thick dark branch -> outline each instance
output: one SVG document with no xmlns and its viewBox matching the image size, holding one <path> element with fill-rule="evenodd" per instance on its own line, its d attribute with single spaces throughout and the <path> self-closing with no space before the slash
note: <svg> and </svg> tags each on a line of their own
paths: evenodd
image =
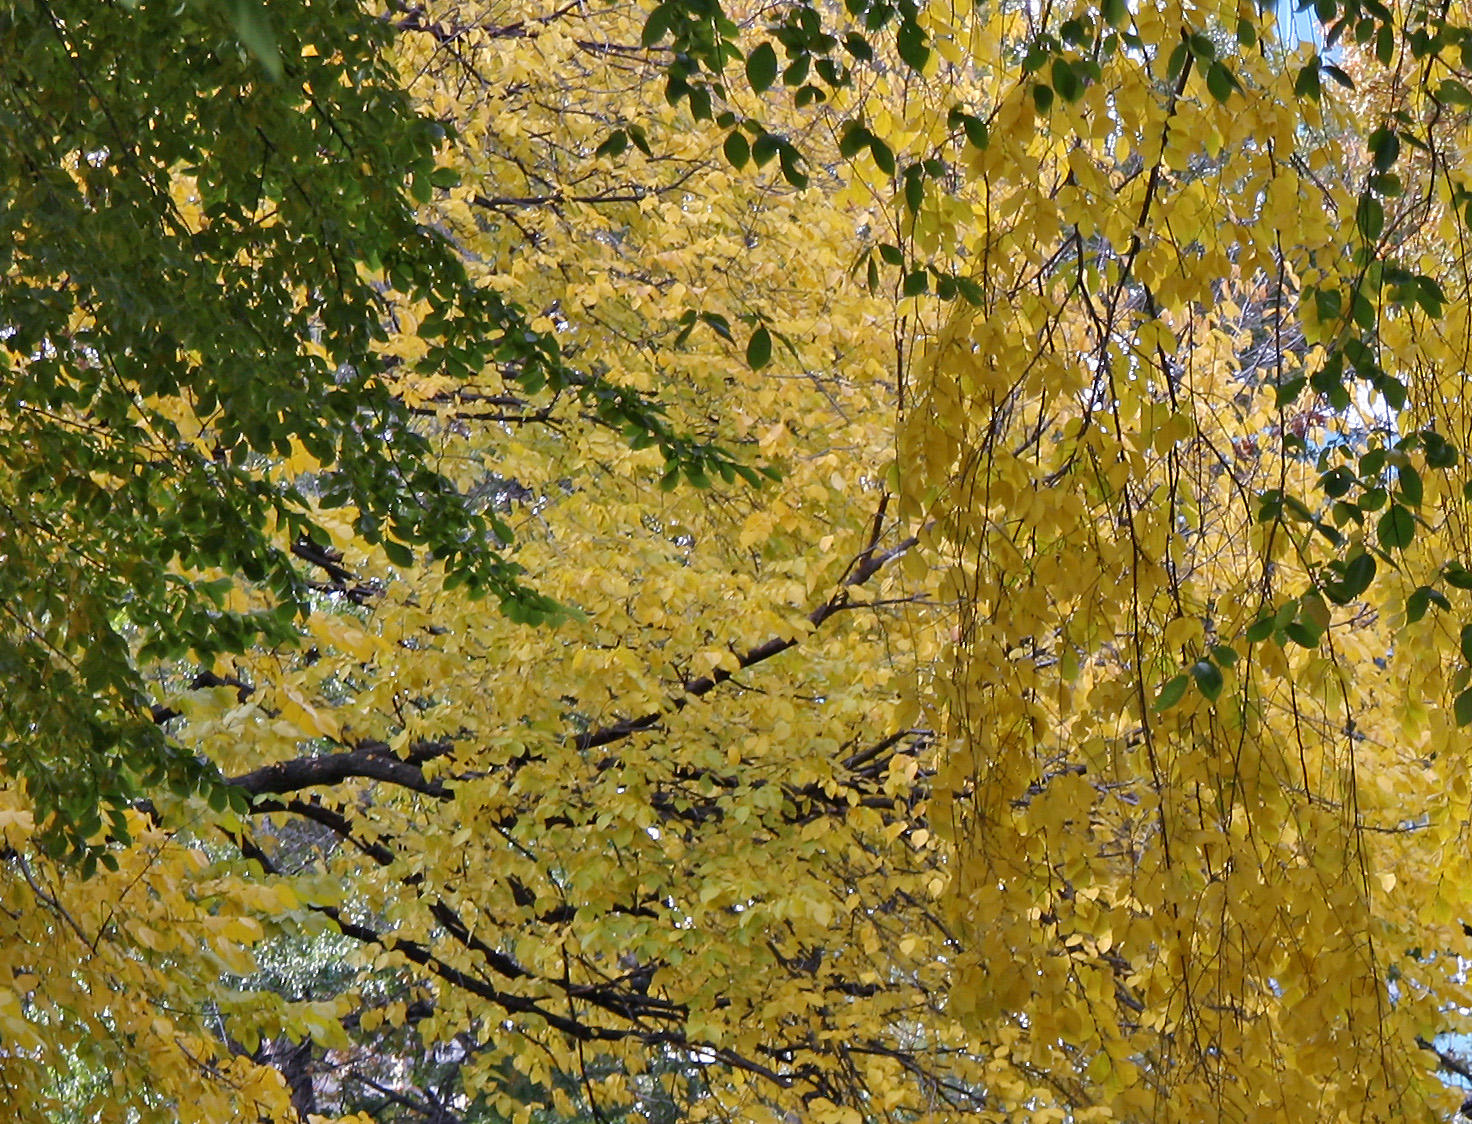
<svg viewBox="0 0 1472 1124">
<path fill-rule="evenodd" d="M 339 551 L 313 542 L 302 536 L 294 542 L 290 550 L 293 555 L 323 570 L 333 582 L 343 584 L 356 580 L 356 575 L 349 569 L 343 565 L 343 554 Z"/>
<path fill-rule="evenodd" d="M 450 797 L 450 788 L 442 781 L 424 777 L 421 764 L 453 751 L 450 741 L 427 741 L 414 744 L 406 758 L 397 757 L 383 742 L 365 741 L 347 752 L 276 762 L 229 780 L 252 796 L 293 794 L 307 788 L 332 785 L 355 777 L 389 783 L 442 800 Z M 687 680 L 680 695 L 672 697 L 665 708 L 634 718 L 625 719 L 576 735 L 575 745 L 584 750 L 607 745 L 658 725 L 670 711 L 679 711 L 742 671 L 799 645 L 806 631 L 792 636 L 771 638 L 739 655 L 736 670 L 718 669 L 711 674 Z M 831 597 L 806 616 L 811 630 L 815 630 L 837 613 L 853 606 L 849 593 L 919 543 L 913 535 L 888 550 L 879 553 L 872 538 Z M 851 769 L 872 761 L 913 731 L 903 731 L 850 758 Z M 860 802 L 867 806 L 892 807 L 892 799 L 868 795 Z M 360 848 L 373 847 L 353 839 L 346 823 L 329 825 Z M 819 792 L 790 794 L 804 795 L 821 804 Z M 314 813 L 311 817 L 323 823 L 321 815 Z"/>
<path fill-rule="evenodd" d="M 547 408 L 529 413 L 469 412 L 460 409 L 449 414 L 449 419 L 456 422 L 468 422 L 499 423 L 511 425 L 527 425 L 551 423 L 553 410 Z M 442 414 L 443 407 L 418 406 L 409 408 L 409 412 L 418 416 L 439 418 Z"/>
<path fill-rule="evenodd" d="M 377 780 L 441 799 L 448 798 L 450 791 L 441 781 L 427 779 L 419 767 L 423 762 L 450 752 L 453 746 L 447 742 L 427 742 L 416 746 L 407 760 L 398 757 L 382 742 L 364 742 L 348 752 L 300 758 L 265 766 L 229 780 L 228 784 L 242 789 L 253 796 L 270 794 L 279 795 L 293 793 L 309 787 L 333 785 L 352 778 Z"/>
<path fill-rule="evenodd" d="M 455 421 L 475 421 L 526 424 L 551 421 L 553 408 L 550 404 L 534 411 L 525 398 L 510 394 L 484 392 L 462 388 L 431 396 L 421 405 L 409 407 L 411 413 L 421 416 L 438 417 L 444 415 Z"/>
<path fill-rule="evenodd" d="M 381 591 L 375 582 L 359 580 L 355 573 L 343 565 L 343 554 L 339 551 L 313 542 L 303 536 L 293 544 L 291 551 L 293 555 L 320 569 L 327 574 L 328 580 L 309 582 L 311 588 L 323 594 L 341 595 L 357 605 L 365 604 Z"/>
<path fill-rule="evenodd" d="M 435 1003 L 429 999 L 417 999 L 404 1006 L 403 1019 L 404 1025 L 413 1026 L 431 1016 L 435 1010 Z M 345 1029 L 354 1030 L 359 1028 L 363 1015 L 368 1008 L 357 1008 L 344 1016 L 340 1020 Z"/>
<path fill-rule="evenodd" d="M 482 956 L 490 967 L 499 974 L 509 979 L 522 979 L 531 978 L 531 974 L 508 955 L 489 945 L 473 934 L 453 909 L 444 900 L 438 900 L 430 906 L 430 913 L 454 939 L 467 949 Z"/>
<path fill-rule="evenodd" d="M 540 1017 L 550 1026 L 580 1041 L 600 1040 L 614 1041 L 635 1035 L 634 1030 L 590 1026 L 545 1009 L 538 1000 L 506 992 L 439 959 L 420 943 L 380 933 L 372 928 L 347 920 L 335 906 L 312 906 L 313 910 L 331 919 L 343 934 L 355 940 L 401 954 L 409 961 L 431 972 L 447 983 L 494 1004 L 509 1014 L 531 1014 Z"/>
</svg>

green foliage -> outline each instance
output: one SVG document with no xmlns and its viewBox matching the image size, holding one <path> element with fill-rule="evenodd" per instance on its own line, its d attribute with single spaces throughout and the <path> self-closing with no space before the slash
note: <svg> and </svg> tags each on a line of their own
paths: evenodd
<svg viewBox="0 0 1472 1124">
<path fill-rule="evenodd" d="M 380 349 L 399 302 L 416 307 L 419 367 L 455 381 L 493 366 L 524 393 L 573 393 L 604 423 L 656 443 L 671 464 L 691 473 L 731 463 L 724 453 L 676 434 L 650 399 L 567 366 L 556 341 L 493 290 L 471 284 L 457 249 L 415 212 L 445 180 L 435 163 L 445 129 L 416 112 L 383 55 L 394 29 L 351 0 L 261 6 L 258 2 L 131 5 L 48 0 L 0 10 L 0 149 L 0 418 L 0 605 L 0 661 L 9 687 L 0 716 L 5 770 L 23 778 L 52 827 L 51 845 L 75 854 L 96 846 L 104 815 L 163 782 L 183 792 L 212 785 L 213 771 L 170 746 L 146 704 L 139 661 L 198 660 L 289 640 L 311 589 L 292 544 L 326 543 L 316 512 L 339 508 L 398 565 L 430 557 L 523 620 L 547 620 L 557 606 L 523 585 L 500 529 L 432 466 L 429 446 L 386 383 L 392 367 Z M 230 597 L 237 580 L 269 594 L 267 607 L 244 611 Z M 291 479 L 270 466 L 292 455 L 311 459 L 313 475 Z"/>
</svg>

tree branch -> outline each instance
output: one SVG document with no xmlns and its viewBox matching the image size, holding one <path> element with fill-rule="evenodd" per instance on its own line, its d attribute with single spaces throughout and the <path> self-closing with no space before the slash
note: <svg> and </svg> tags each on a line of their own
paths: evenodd
<svg viewBox="0 0 1472 1124">
<path fill-rule="evenodd" d="M 453 747 L 449 741 L 417 743 L 407 760 L 398 757 L 382 742 L 366 741 L 347 752 L 289 760 L 268 765 L 230 779 L 226 782 L 254 796 L 290 794 L 311 787 L 332 785 L 351 778 L 371 779 L 393 784 L 439 799 L 449 798 L 450 791 L 441 781 L 426 779 L 420 767 L 424 762 L 452 751 Z"/>
<path fill-rule="evenodd" d="M 683 684 L 683 694 L 672 698 L 666 707 L 635 718 L 623 719 L 578 735 L 574 740 L 577 747 L 584 750 L 603 746 L 657 726 L 669 711 L 680 711 L 691 702 L 704 696 L 736 674 L 797 646 L 805 634 L 775 637 L 749 649 L 739 656 L 736 670 L 720 668 L 708 675 L 688 680 Z M 831 597 L 807 615 L 810 631 L 814 631 L 835 614 L 851 606 L 850 590 L 865 583 L 886 566 L 918 544 L 918 536 L 911 536 L 890 549 L 876 554 L 869 548 Z"/>
</svg>

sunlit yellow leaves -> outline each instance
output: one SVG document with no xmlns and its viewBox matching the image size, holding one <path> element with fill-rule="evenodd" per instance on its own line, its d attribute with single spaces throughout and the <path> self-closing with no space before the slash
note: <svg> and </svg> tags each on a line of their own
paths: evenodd
<svg viewBox="0 0 1472 1124">
<path fill-rule="evenodd" d="M 961 161 L 987 206 L 972 211 L 971 261 L 985 261 L 986 303 L 954 314 L 932 339 L 901 441 L 906 496 L 937 521 L 946 585 L 962 606 L 954 681 L 941 684 L 968 759 L 943 768 L 964 852 L 952 891 L 956 924 L 976 941 L 977 974 L 956 998 L 977 1034 L 998 1039 L 1002 1022 L 1024 1011 L 1035 1057 L 1063 1063 L 1053 1044 L 1098 1032 L 1111 1045 L 1082 1068 L 1120 1116 L 1141 1108 L 1115 1073 L 1129 1058 L 1148 1057 L 1169 1116 L 1192 1120 L 1220 1112 L 1293 1118 L 1289 1098 L 1227 1099 L 1172 1068 L 1210 1040 L 1210 1066 L 1252 1090 L 1273 1087 L 1286 1066 L 1353 1107 L 1364 1089 L 1338 1077 L 1348 1053 L 1372 1049 L 1387 1021 L 1370 946 L 1389 925 L 1418 947 L 1427 924 L 1406 879 L 1440 868 L 1415 850 L 1422 822 L 1439 822 L 1445 792 L 1465 803 L 1466 782 L 1436 775 L 1452 744 L 1444 709 L 1446 637 L 1410 631 L 1402 599 L 1439 559 L 1386 560 L 1410 569 L 1405 590 L 1378 594 L 1375 605 L 1337 608 L 1315 594 L 1295 603 L 1266 642 L 1244 640 L 1244 631 L 1306 587 L 1337 544 L 1374 546 L 1384 499 L 1361 531 L 1354 512 L 1304 508 L 1264 522 L 1255 497 L 1271 487 L 1309 496 L 1339 445 L 1358 456 L 1372 438 L 1373 402 L 1338 415 L 1302 399 L 1287 411 L 1273 385 L 1323 370 L 1326 346 L 1343 340 L 1346 316 L 1296 316 L 1293 294 L 1304 283 L 1350 288 L 1357 191 L 1352 124 L 1293 97 L 1292 78 L 1307 57 L 1241 51 L 1227 59 L 1241 86 L 1222 99 L 1202 66 L 1172 91 L 1163 63 L 1202 19 L 1232 29 L 1238 13 L 1157 6 L 1131 13 L 1145 52 L 1117 52 L 1103 63 L 1109 103 L 1075 117 L 1062 98 L 1035 115 L 1015 88 L 991 92 L 991 147 Z M 1461 363 L 1435 330 L 1382 310 L 1382 354 L 1438 429 L 1466 433 L 1459 393 L 1438 373 Z M 1300 973 L 1305 981 L 1352 980 L 1313 1012 L 1332 1047 L 1297 1009 L 1289 1020 L 1275 990 Z M 1414 1047 L 1376 1062 L 1382 1089 L 1411 1087 L 1425 1068 Z M 1053 970 L 1058 954 L 1109 959 L 1125 990 L 1116 993 L 1082 969 L 1070 980 Z M 995 15 L 975 42 L 1023 41 L 1038 30 Z M 1128 907 L 1095 924 L 1078 904 L 1099 889 Z M 1431 272 L 1461 264 L 1417 249 L 1419 235 L 1404 228 L 1405 250 Z M 990 979 L 985 965 L 1021 959 L 1035 982 Z M 1460 529 L 1463 501 L 1438 487 L 1436 517 Z M 1016 1106 L 1050 1094 L 1024 1080 L 997 1084 Z M 1449 985 L 1435 966 L 1398 964 L 1436 990 Z M 1361 868 L 1324 904 L 1322 883 Z M 1191 1019 L 1205 1019 L 1205 1039 L 1181 1036 Z M 1169 920 L 1190 905 L 1184 930 Z M 1236 1023 L 1203 1011 L 1234 1010 Z"/>
<path fill-rule="evenodd" d="M 622 55 L 594 53 L 551 6 L 535 35 L 488 38 L 501 16 L 478 11 L 461 41 L 498 81 L 469 87 L 428 35 L 406 37 L 404 62 L 435 114 L 456 121 L 462 143 L 444 154 L 461 175 L 439 211 L 486 284 L 514 294 L 583 361 L 610 369 L 622 386 L 655 389 L 679 425 L 738 442 L 753 464 L 780 467 L 784 479 L 761 488 L 661 489 L 658 451 L 634 451 L 567 400 L 528 422 L 542 404 L 509 401 L 493 371 L 475 398 L 399 363 L 393 387 L 423 418 L 457 484 L 486 498 L 516 536 L 516 559 L 541 588 L 575 610 L 556 630 L 529 631 L 438 585 L 436 570 L 392 565 L 357 541 L 350 517 L 328 527 L 359 585 L 325 594 L 303 651 L 265 653 L 237 670 L 254 688 L 245 704 L 223 689 L 189 700 L 188 733 L 239 774 L 260 764 L 354 752 L 355 739 L 380 738 L 393 762 L 407 764 L 434 738 L 455 746 L 421 771 L 451 791 L 445 799 L 364 778 L 320 790 L 319 824 L 341 815 L 394 855 L 380 866 L 355 845 L 329 848 L 296 880 L 222 888 L 222 901 L 289 928 L 336 878 L 358 907 L 382 912 L 398 941 L 425 941 L 457 966 L 483 971 L 485 953 L 459 947 L 431 912 L 441 902 L 533 978 L 599 982 L 650 965 L 653 995 L 681 1005 L 681 1034 L 752 1050 L 787 1033 L 827 1044 L 896 1036 L 918 992 L 884 966 L 908 931 L 929 988 L 942 978 L 923 918 L 896 932 L 879 920 L 897 892 L 930 902 L 942 891 L 942 849 L 917 792 L 931 771 L 930 721 L 914 690 L 939 648 L 920 597 L 935 577 L 923 561 L 908 580 L 898 570 L 910 526 L 896 522 L 879 484 L 895 454 L 891 422 L 897 371 L 892 299 L 847 283 L 861 228 L 891 185 L 845 194 L 842 175 L 803 195 L 718 167 L 719 139 L 691 129 L 664 104 L 656 71 L 635 75 Z M 530 1016 L 496 1044 L 518 1071 L 542 1080 L 579 1062 Z M 255 933 L 232 913 L 207 939 L 234 969 L 270 948 L 272 923 Z M 484 1004 L 445 986 L 421 1031 L 448 1035 L 484 1015 Z M 970 205 L 941 199 L 925 244 L 947 249 L 969 234 Z M 934 142 L 937 123 L 917 102 L 882 123 L 898 146 Z M 636 112 L 655 154 L 594 158 L 593 149 Z M 902 1111 L 921 1102 L 902 1068 L 875 1062 L 873 1095 Z M 636 11 L 600 13 L 596 42 L 637 41 Z M 769 363 L 753 373 L 739 351 L 758 318 L 773 339 Z M 725 1093 L 754 1114 L 764 1093 L 739 1076 L 718 1076 Z M 357 1026 L 371 1034 L 405 1022 L 402 1003 L 366 1012 Z M 292 818 L 273 814 L 266 850 L 291 854 Z M 608 1047 L 628 1073 L 650 1065 L 638 1041 Z M 292 1024 L 331 1045 L 331 1022 L 305 1011 Z M 453 24 L 470 10 L 441 3 L 423 17 Z M 682 344 L 673 339 L 688 309 L 705 315 Z M 617 1008 L 591 1008 L 582 1016 L 618 1029 Z M 535 995 L 544 985 L 511 978 L 498 986 Z M 633 1096 L 616 1073 L 598 1096 Z M 415 360 L 390 338 L 386 354 Z M 404 325 L 423 311 L 395 309 Z"/>
<path fill-rule="evenodd" d="M 324 736 L 336 739 L 341 736 L 341 725 L 337 717 L 329 711 L 323 711 L 312 705 L 299 690 L 291 686 L 285 686 L 282 690 L 283 697 L 280 708 L 283 721 L 289 728 L 294 728 L 307 737 Z"/>
<path fill-rule="evenodd" d="M 12 1050 L 28 1051 L 41 1049 L 45 1044 L 32 1020 L 27 1018 L 22 1006 L 21 996 L 9 987 L 0 987 L 0 1040 Z"/>
<path fill-rule="evenodd" d="M 1078 13 L 1013 6 L 925 11 L 935 57 L 924 76 L 879 66 L 838 99 L 838 114 L 860 114 L 901 166 L 937 157 L 945 170 L 915 215 L 871 150 L 839 158 L 842 117 L 765 105 L 823 169 L 801 193 L 765 169 L 725 167 L 720 139 L 670 106 L 637 44 L 644 12 L 432 2 L 417 17 L 456 34 L 406 33 L 398 58 L 425 107 L 457 130 L 440 159 L 461 178 L 425 205 L 483 285 L 515 295 L 582 369 L 657 395 L 681 430 L 722 439 L 781 480 L 665 488 L 660 450 L 637 449 L 570 393 L 525 395 L 498 369 L 470 387 L 416 366 L 423 349 L 389 330 L 387 379 L 433 439 L 440 467 L 506 525 L 527 579 L 571 610 L 554 628 L 530 629 L 361 540 L 351 512 L 325 523 L 350 579 L 322 580 L 301 648 L 254 652 L 229 669 L 230 686 L 172 690 L 177 738 L 234 777 L 289 764 L 313 778 L 228 816 L 192 796 L 159 799 L 94 895 L 45 864 L 5 875 L 3 965 L 28 970 L 0 992 L 0 1039 L 39 1050 L 38 1025 L 98 1037 L 113 1012 L 152 1047 L 164 1096 L 199 1107 L 225 1092 L 286 1112 L 282 1082 L 228 1050 L 286 1033 L 338 1051 L 414 1026 L 424 1049 L 469 1033 L 483 1050 L 465 1080 L 510 1119 L 534 1112 L 499 1093 L 496 1065 L 549 1088 L 536 1112 L 636 1109 L 662 1068 L 699 1067 L 681 1118 L 858 1120 L 877 1110 L 913 1119 L 1300 1119 L 1302 1109 L 1383 1119 L 1430 1088 L 1414 1034 L 1434 1034 L 1450 964 L 1404 950 L 1465 951 L 1467 769 L 1445 696 L 1462 688 L 1454 633 L 1433 614 L 1409 624 L 1403 598 L 1447 561 L 1418 539 L 1380 556 L 1387 582 L 1341 606 L 1313 591 L 1339 545 L 1373 549 L 1382 506 L 1259 513 L 1269 488 L 1313 498 L 1325 465 L 1372 440 L 1373 402 L 1336 412 L 1278 389 L 1322 370 L 1344 319 L 1296 310 L 1305 285 L 1350 285 L 1362 274 L 1342 236 L 1361 188 L 1345 158 L 1355 124 L 1300 105 L 1278 48 L 1230 56 L 1241 87 L 1222 100 L 1198 67 L 1176 90 L 1165 64 L 1186 31 L 1225 53 L 1238 8 L 1140 4 L 1126 21 L 1141 42 L 1099 52 L 1102 78 L 1041 110 L 1018 63 L 1037 34 Z M 1465 311 L 1427 328 L 1418 313 L 1382 310 L 1380 348 L 1415 389 L 1416 422 L 1464 439 Z M 334 930 L 318 907 L 341 908 L 358 952 L 305 953 L 337 999 L 288 1005 L 259 982 L 277 952 Z M 868 286 L 854 264 L 884 245 L 975 282 L 978 307 Z M 1419 510 L 1459 557 L 1467 530 L 1459 478 L 1428 471 Z M 1442 271 L 1453 239 L 1405 230 L 1405 258 Z M 24 851 L 34 829 L 23 801 L 2 795 L 0 837 Z M 954 139 L 944 111 L 957 100 L 986 120 L 987 146 Z M 310 491 L 321 465 L 294 447 L 278 469 Z M 609 135 L 637 125 L 651 149 L 594 155 Z M 1415 449 L 1382 470 L 1387 491 L 1427 459 Z M 426 313 L 386 292 L 385 315 L 408 327 Z M 11 951 L 60 939 L 66 951 L 24 965 Z M 751 365 L 742 352 L 760 329 L 771 346 Z M 598 1087 L 571 1094 L 555 1079 L 574 1072 Z M 579 1049 L 548 1012 L 588 1030 Z"/>
</svg>

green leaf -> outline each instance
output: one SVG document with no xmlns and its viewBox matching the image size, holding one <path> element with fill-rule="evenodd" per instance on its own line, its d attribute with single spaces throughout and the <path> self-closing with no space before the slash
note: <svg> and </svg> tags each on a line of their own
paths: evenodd
<svg viewBox="0 0 1472 1124">
<path fill-rule="evenodd" d="M 1410 511 L 1400 504 L 1392 504 L 1377 524 L 1377 538 L 1384 549 L 1402 550 L 1412 541 L 1415 531 L 1415 520 Z"/>
<path fill-rule="evenodd" d="M 1208 90 L 1214 99 L 1220 103 L 1225 103 L 1230 97 L 1237 84 L 1235 77 L 1229 69 L 1220 62 L 1214 62 L 1207 68 L 1206 81 Z"/>
<path fill-rule="evenodd" d="M 1215 702 L 1219 697 L 1223 688 L 1223 677 L 1219 668 L 1212 661 L 1203 659 L 1192 665 L 1190 672 L 1202 694 L 1210 701 Z"/>
<path fill-rule="evenodd" d="M 674 17 L 679 10 L 675 2 L 666 2 L 658 5 L 652 10 L 647 18 L 641 34 L 641 45 L 646 48 L 654 47 L 660 43 L 668 33 Z"/>
<path fill-rule="evenodd" d="M 1427 467 L 1438 469 L 1452 468 L 1458 463 L 1459 455 L 1457 447 L 1435 431 L 1423 431 Z"/>
<path fill-rule="evenodd" d="M 1325 592 L 1336 604 L 1345 605 L 1362 595 L 1372 582 L 1377 568 L 1376 559 L 1368 552 L 1360 552 L 1343 565 L 1343 577 L 1339 582 L 1325 582 Z"/>
<path fill-rule="evenodd" d="M 1446 78 L 1441 81 L 1436 90 L 1435 98 L 1444 104 L 1465 107 L 1472 107 L 1472 92 L 1461 82 L 1453 78 Z"/>
<path fill-rule="evenodd" d="M 784 179 L 791 185 L 800 189 L 806 187 L 808 183 L 808 176 L 800 168 L 799 163 L 801 156 L 796 147 L 787 141 L 779 141 L 778 149 L 780 165 Z"/>
<path fill-rule="evenodd" d="M 1173 84 L 1179 78 L 1191 56 L 1187 43 L 1182 42 L 1173 49 L 1167 61 L 1167 80 Z"/>
<path fill-rule="evenodd" d="M 1274 614 L 1270 613 L 1259 618 L 1245 630 L 1244 637 L 1250 643 L 1257 643 L 1269 637 L 1275 629 Z"/>
<path fill-rule="evenodd" d="M 896 161 L 892 150 L 882 139 L 871 135 L 869 143 L 871 155 L 880 171 L 889 176 L 894 176 L 896 169 Z"/>
<path fill-rule="evenodd" d="M 1447 302 L 1447 296 L 1437 280 L 1429 276 L 1421 275 L 1416 280 L 1418 300 L 1426 314 L 1433 318 L 1440 318 L 1444 307 Z"/>
<path fill-rule="evenodd" d="M 874 57 L 874 52 L 872 46 L 866 38 L 855 32 L 848 32 L 844 38 L 844 48 L 853 57 L 862 62 L 870 62 Z"/>
<path fill-rule="evenodd" d="M 1190 681 L 1189 677 L 1184 674 L 1180 674 L 1167 681 L 1161 688 L 1153 704 L 1153 711 L 1158 712 L 1163 712 L 1174 706 L 1182 699 Z"/>
<path fill-rule="evenodd" d="M 1322 490 L 1331 498 L 1338 498 L 1344 496 L 1358 480 L 1346 466 L 1336 466 L 1321 477 L 1319 483 Z"/>
<path fill-rule="evenodd" d="M 906 169 L 904 177 L 904 196 L 906 207 L 911 214 L 917 213 L 923 204 L 924 194 L 924 180 L 919 168 L 912 165 Z"/>
<path fill-rule="evenodd" d="M 1408 596 L 1406 604 L 1406 618 L 1409 623 L 1415 623 L 1423 619 L 1428 609 L 1431 591 L 1429 587 L 1423 585 L 1419 587 Z"/>
<path fill-rule="evenodd" d="M 810 71 L 811 61 L 811 55 L 801 54 L 784 69 L 782 76 L 783 84 L 790 87 L 801 86 L 806 80 Z"/>
<path fill-rule="evenodd" d="M 762 368 L 770 361 L 772 349 L 772 341 L 770 333 L 765 326 L 758 326 L 749 339 L 745 355 L 748 366 L 754 370 Z"/>
<path fill-rule="evenodd" d="M 846 159 L 850 159 L 870 144 L 873 138 L 869 130 L 860 121 L 850 121 L 845 124 L 839 140 L 839 154 Z"/>
<path fill-rule="evenodd" d="M 1287 637 L 1302 647 L 1309 649 L 1317 648 L 1323 632 L 1308 623 L 1300 620 L 1296 620 L 1286 625 L 1284 630 Z"/>
<path fill-rule="evenodd" d="M 1388 172 L 1386 173 L 1377 173 L 1369 177 L 1368 183 L 1371 191 L 1384 197 L 1395 197 L 1401 195 L 1405 189 L 1403 183 L 1397 175 Z"/>
<path fill-rule="evenodd" d="M 762 131 L 755 138 L 751 146 L 752 157 L 758 167 L 763 167 L 779 154 L 781 147 L 781 143 L 778 137 L 768 131 Z"/>
<path fill-rule="evenodd" d="M 1074 103 L 1083 95 L 1084 88 L 1070 62 L 1063 58 L 1056 58 L 1052 64 L 1050 74 L 1053 89 L 1065 102 Z"/>
<path fill-rule="evenodd" d="M 918 72 L 923 70 L 930 57 L 930 51 L 927 45 L 924 31 L 912 17 L 901 21 L 896 33 L 895 42 L 897 52 L 902 60 L 913 70 Z"/>
<path fill-rule="evenodd" d="M 1320 101 L 1321 93 L 1320 60 L 1316 55 L 1311 61 L 1300 69 L 1294 82 L 1294 92 L 1297 97 L 1316 101 Z"/>
<path fill-rule="evenodd" d="M 594 157 L 602 157 L 607 156 L 615 159 L 623 154 L 628 149 L 628 137 L 625 131 L 620 129 L 613 132 L 595 149 Z"/>
<path fill-rule="evenodd" d="M 275 36 L 271 28 L 265 7 L 261 0 L 231 0 L 231 21 L 239 40 L 267 73 L 273 81 L 280 81 L 284 76 L 284 67 Z"/>
<path fill-rule="evenodd" d="M 1405 406 L 1408 398 L 1408 392 L 1404 383 L 1393 377 L 1387 375 L 1373 382 L 1375 389 L 1379 391 L 1387 406 L 1393 411 L 1398 412 Z"/>
<path fill-rule="evenodd" d="M 1465 727 L 1472 723 L 1472 687 L 1462 691 L 1456 698 L 1454 704 L 1454 715 L 1457 728 Z"/>
<path fill-rule="evenodd" d="M 728 342 L 734 342 L 729 320 L 722 314 L 717 313 L 701 312 L 699 318 L 704 322 L 721 338 Z"/>
<path fill-rule="evenodd" d="M 744 135 L 738 130 L 732 130 L 727 136 L 723 144 L 723 153 L 727 161 L 735 168 L 739 170 L 746 165 L 750 157 L 750 146 Z"/>
<path fill-rule="evenodd" d="M 1422 479 L 1415 469 L 1407 465 L 1400 468 L 1397 473 L 1398 496 L 1401 502 L 1411 507 L 1417 507 L 1422 503 L 1424 492 Z"/>
<path fill-rule="evenodd" d="M 1275 392 L 1275 408 L 1282 409 L 1294 402 L 1302 391 L 1306 383 L 1306 379 L 1301 376 L 1297 376 L 1285 380 L 1274 388 Z"/>
<path fill-rule="evenodd" d="M 1375 55 L 1379 63 L 1383 66 L 1389 66 L 1394 58 L 1395 38 L 1393 28 L 1387 23 L 1379 28 L 1375 36 Z"/>
<path fill-rule="evenodd" d="M 1379 199 L 1367 192 L 1360 197 L 1356 213 L 1356 224 L 1359 231 L 1366 241 L 1374 242 L 1379 238 L 1384 228 L 1384 209 Z"/>
<path fill-rule="evenodd" d="M 746 61 L 745 71 L 748 81 L 755 92 L 762 93 L 772 86 L 778 73 L 778 61 L 775 51 L 770 42 L 764 42 L 751 51 Z"/>
<path fill-rule="evenodd" d="M 1394 131 L 1383 126 L 1373 131 L 1368 139 L 1367 146 L 1372 156 L 1374 166 L 1378 172 L 1386 172 L 1395 163 L 1400 151 L 1400 140 Z"/>
</svg>

